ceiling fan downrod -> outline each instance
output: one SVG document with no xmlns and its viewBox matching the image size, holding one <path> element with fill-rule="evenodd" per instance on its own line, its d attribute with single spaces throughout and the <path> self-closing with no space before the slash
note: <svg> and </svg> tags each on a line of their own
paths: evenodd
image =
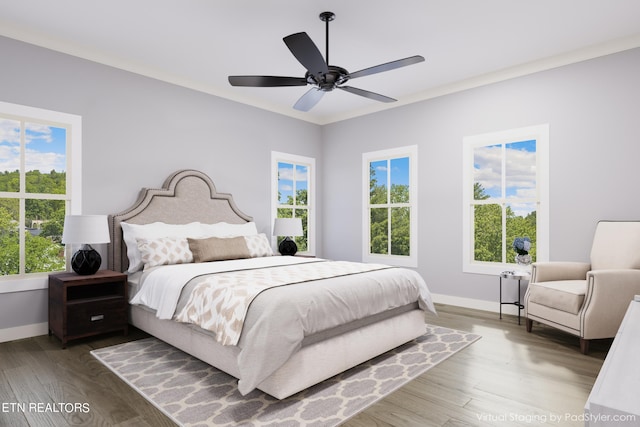
<svg viewBox="0 0 640 427">
<path fill-rule="evenodd" d="M 326 52 L 325 59 L 328 66 L 329 64 L 329 22 L 335 19 L 335 15 L 333 12 L 327 11 L 326 12 L 322 12 L 319 16 L 320 19 L 324 22 L 325 22 L 326 34 L 326 42 L 325 49 L 326 47 Z"/>
</svg>

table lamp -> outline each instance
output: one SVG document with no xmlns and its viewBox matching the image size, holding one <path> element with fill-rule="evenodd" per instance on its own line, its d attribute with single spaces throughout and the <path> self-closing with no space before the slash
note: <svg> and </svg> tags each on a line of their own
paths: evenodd
<svg viewBox="0 0 640 427">
<path fill-rule="evenodd" d="M 71 262 L 72 269 L 79 275 L 91 275 L 97 272 L 101 264 L 101 257 L 99 253 L 91 247 L 91 244 L 109 243 L 110 239 L 107 218 L 105 215 L 67 215 L 65 217 L 62 240 L 62 244 L 81 244 L 83 247 L 73 254 Z"/>
<path fill-rule="evenodd" d="M 300 218 L 276 218 L 274 222 L 273 236 L 285 236 L 278 248 L 281 255 L 288 255 L 293 256 L 297 251 L 297 246 L 295 242 L 291 237 L 296 236 L 303 236 L 302 222 Z"/>
</svg>

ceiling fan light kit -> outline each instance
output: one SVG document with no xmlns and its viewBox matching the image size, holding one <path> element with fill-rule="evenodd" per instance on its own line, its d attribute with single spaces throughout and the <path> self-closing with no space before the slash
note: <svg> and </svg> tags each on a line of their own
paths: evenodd
<svg viewBox="0 0 640 427">
<path fill-rule="evenodd" d="M 378 65 L 351 73 L 344 68 L 337 66 L 329 65 L 329 22 L 335 20 L 335 13 L 327 11 L 320 13 L 319 18 L 326 24 L 326 54 L 324 58 L 315 44 L 305 32 L 295 33 L 283 38 L 284 42 L 295 57 L 307 70 L 304 77 L 264 76 L 245 75 L 228 77 L 229 83 L 233 86 L 258 87 L 304 86 L 309 85 L 314 86 L 303 95 L 294 105 L 294 109 L 301 111 L 308 111 L 316 105 L 326 92 L 338 89 L 370 99 L 382 102 L 395 102 L 395 99 L 369 91 L 345 85 L 351 79 L 379 73 L 425 61 L 423 57 L 418 55 Z"/>
</svg>

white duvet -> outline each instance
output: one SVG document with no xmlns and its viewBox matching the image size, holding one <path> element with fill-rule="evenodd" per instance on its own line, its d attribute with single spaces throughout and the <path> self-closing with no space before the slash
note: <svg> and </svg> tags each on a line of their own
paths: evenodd
<svg viewBox="0 0 640 427">
<path fill-rule="evenodd" d="M 384 270 L 295 284 L 268 289 L 255 297 L 248 311 L 238 346 L 240 350 L 238 361 L 240 376 L 238 386 L 242 395 L 250 392 L 286 362 L 300 348 L 305 337 L 360 319 L 417 302 L 421 309 L 435 312 L 429 291 L 421 276 L 411 269 L 390 268 Z M 162 319 L 174 318 L 182 290 L 194 277 L 204 277 L 208 274 L 240 270 L 320 261 L 312 258 L 274 256 L 270 257 L 196 264 L 188 264 L 157 267 L 143 275 L 139 292 L 130 300 L 131 304 L 140 304 L 156 310 L 156 316 Z"/>
<path fill-rule="evenodd" d="M 223 261 L 200 263 L 178 264 L 158 267 L 151 269 L 148 273 L 143 275 L 139 292 L 130 300 L 130 304 L 143 305 L 156 311 L 156 317 L 160 319 L 169 319 L 173 318 L 182 290 L 187 283 L 195 277 L 209 274 L 227 272 L 253 268 L 259 268 L 313 262 L 317 259 L 297 257 L 277 257 L 266 257 Z"/>
</svg>

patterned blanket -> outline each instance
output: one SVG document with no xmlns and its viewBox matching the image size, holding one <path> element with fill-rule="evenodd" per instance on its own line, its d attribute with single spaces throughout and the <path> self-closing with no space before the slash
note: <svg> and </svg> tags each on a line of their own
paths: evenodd
<svg viewBox="0 0 640 427">
<path fill-rule="evenodd" d="M 391 268 L 387 265 L 358 263 L 341 261 L 324 261 L 297 265 L 290 265 L 267 268 L 246 270 L 215 274 L 203 281 L 194 288 L 186 305 L 176 317 L 177 321 L 195 324 L 204 329 L 214 332 L 216 341 L 223 345 L 237 345 L 240 338 L 248 308 L 255 297 L 265 290 L 275 287 L 367 272 Z"/>
</svg>

